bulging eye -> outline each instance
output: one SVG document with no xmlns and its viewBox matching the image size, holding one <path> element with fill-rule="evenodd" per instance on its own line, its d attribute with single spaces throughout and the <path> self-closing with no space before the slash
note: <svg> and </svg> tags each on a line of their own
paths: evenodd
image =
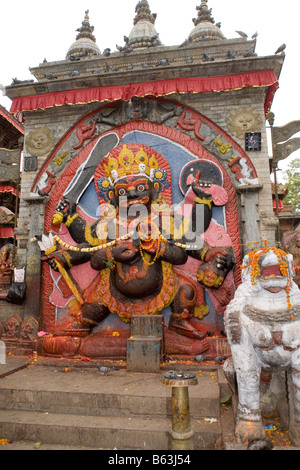
<svg viewBox="0 0 300 470">
<path fill-rule="evenodd" d="M 126 190 L 124 188 L 120 188 L 118 191 L 118 195 L 121 196 L 125 196 L 126 194 Z"/>
<path fill-rule="evenodd" d="M 140 192 L 143 192 L 145 190 L 145 186 L 141 184 L 137 186 L 137 190 Z"/>
</svg>

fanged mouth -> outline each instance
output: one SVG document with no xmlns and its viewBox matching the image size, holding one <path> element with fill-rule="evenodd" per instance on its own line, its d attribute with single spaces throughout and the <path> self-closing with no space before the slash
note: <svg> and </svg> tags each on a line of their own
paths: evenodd
<svg viewBox="0 0 300 470">
<path fill-rule="evenodd" d="M 280 266 L 277 264 L 275 265 L 267 265 L 262 267 L 261 270 L 261 276 L 265 278 L 268 277 L 282 277 L 282 274 L 280 270 Z"/>
<path fill-rule="evenodd" d="M 122 206 L 128 207 L 135 204 L 147 204 L 149 201 L 149 197 L 143 197 L 145 198 L 137 199 L 131 199 L 133 200 L 128 199 L 124 200 L 120 200 L 119 205 Z"/>
</svg>

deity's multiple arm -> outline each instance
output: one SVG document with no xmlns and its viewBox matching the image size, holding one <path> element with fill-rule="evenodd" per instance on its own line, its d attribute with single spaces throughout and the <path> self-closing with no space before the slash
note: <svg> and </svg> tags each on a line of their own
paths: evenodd
<svg viewBox="0 0 300 470">
<path fill-rule="evenodd" d="M 87 224 L 87 223 L 76 211 L 76 204 L 70 204 L 68 200 L 64 198 L 58 205 L 55 214 L 53 218 L 53 225 L 57 225 L 63 222 L 68 229 L 70 234 L 74 241 L 78 244 L 87 243 L 91 245 L 97 242 L 97 233 L 96 235 L 97 222 L 91 225 Z"/>
<path fill-rule="evenodd" d="M 141 256 L 139 248 L 139 244 L 127 239 L 112 248 L 104 247 L 94 253 L 80 250 L 98 246 L 104 241 L 98 238 L 99 226 L 99 221 L 89 225 L 76 211 L 76 204 L 71 205 L 65 198 L 58 205 L 56 214 L 53 219 L 54 223 L 64 223 L 68 229 L 71 236 L 76 243 L 80 251 L 72 251 L 66 250 L 58 251 L 51 256 L 49 260 L 49 264 L 53 269 L 57 269 L 56 262 L 59 262 L 64 268 L 69 269 L 77 265 L 90 262 L 93 269 L 100 270 L 110 267 L 116 262 L 125 263 L 129 263 L 133 260 Z M 202 261 L 198 274 L 198 282 L 209 287 L 219 287 L 222 283 L 229 272 L 235 266 L 235 257 L 232 247 L 212 247 L 205 243 L 202 248 L 195 250 L 189 250 L 164 239 L 158 238 L 147 247 L 147 243 L 143 244 L 143 251 L 149 254 L 152 258 L 159 259 L 174 265 L 181 265 L 185 264 L 189 256 Z"/>
<path fill-rule="evenodd" d="M 70 251 L 66 250 L 57 252 L 49 259 L 49 263 L 52 268 L 56 269 L 56 259 L 64 268 L 69 268 L 90 261 L 92 269 L 101 270 L 107 268 L 109 264 L 115 262 L 128 263 L 133 259 L 140 256 L 139 247 L 125 240 L 122 244 L 111 249 L 104 248 L 94 253 L 78 251 Z M 68 229 L 71 236 L 76 243 L 79 249 L 92 247 L 102 244 L 97 235 L 98 221 L 90 226 L 76 211 L 76 206 L 69 204 L 67 200 L 64 200 L 59 203 L 54 219 L 54 223 L 64 223 Z M 163 261 L 176 265 L 184 264 L 187 260 L 187 254 L 185 249 L 170 243 L 165 240 L 156 240 L 150 248 L 144 245 L 143 250 L 153 256 L 158 248 L 158 257 Z"/>
<path fill-rule="evenodd" d="M 211 247 L 205 243 L 203 247 L 197 250 L 191 250 L 186 253 L 192 257 L 201 261 L 202 262 L 198 269 L 197 278 L 198 282 L 208 287 L 213 287 L 218 288 L 223 282 L 227 275 L 235 266 L 235 255 L 232 247 Z"/>
</svg>

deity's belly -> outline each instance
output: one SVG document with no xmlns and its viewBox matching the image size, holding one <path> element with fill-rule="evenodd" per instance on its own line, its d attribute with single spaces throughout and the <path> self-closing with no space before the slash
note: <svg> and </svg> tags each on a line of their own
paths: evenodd
<svg viewBox="0 0 300 470">
<path fill-rule="evenodd" d="M 269 321 L 262 322 L 255 321 L 247 315 L 243 316 L 243 325 L 247 330 L 248 337 L 262 363 L 266 366 L 274 366 L 285 367 L 289 364 L 292 353 L 300 347 L 300 321 L 281 322 Z"/>
<path fill-rule="evenodd" d="M 293 351 L 286 349 L 281 345 L 275 345 L 272 349 L 268 350 L 256 349 L 256 353 L 264 370 L 271 370 L 274 368 L 278 369 L 278 368 L 283 370 L 289 366 L 291 362 L 291 358 L 293 353 Z"/>
<path fill-rule="evenodd" d="M 112 288 L 126 297 L 134 299 L 141 299 L 148 296 L 156 296 L 161 290 L 163 281 L 162 268 L 160 263 L 155 263 L 154 265 L 148 266 L 145 265 L 141 266 L 135 264 L 131 266 L 125 265 L 119 265 L 113 272 L 111 278 Z"/>
</svg>

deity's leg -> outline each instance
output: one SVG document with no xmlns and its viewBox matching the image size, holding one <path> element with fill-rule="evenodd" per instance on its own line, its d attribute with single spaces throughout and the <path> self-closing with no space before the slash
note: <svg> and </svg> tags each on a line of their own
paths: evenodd
<svg viewBox="0 0 300 470">
<path fill-rule="evenodd" d="M 182 285 L 181 285 L 171 305 L 171 317 L 170 322 L 169 329 L 181 335 L 194 339 L 202 339 L 205 337 L 205 333 L 202 333 L 198 330 L 190 323 L 189 319 L 192 318 L 195 305 L 196 301 L 196 293 L 193 287 L 187 283 Z"/>
<path fill-rule="evenodd" d="M 80 336 L 86 336 L 91 333 L 92 329 L 104 320 L 110 313 L 109 309 L 97 303 L 86 303 L 81 306 L 74 316 L 75 316 L 74 320 L 70 322 L 67 326 L 58 331 L 54 333 L 54 336 L 64 336 L 73 335 L 75 331 Z M 71 310 L 69 305 L 69 311 Z"/>
<path fill-rule="evenodd" d="M 82 306 L 78 305 L 78 301 L 74 300 L 69 303 L 69 314 L 75 318 L 69 322 L 51 335 L 44 336 L 42 339 L 42 345 L 43 351 L 47 353 L 65 357 L 73 357 L 80 354 L 80 349 L 86 337 L 90 335 L 94 327 L 96 326 L 107 317 L 110 313 L 108 309 L 99 304 L 85 304 Z"/>
<path fill-rule="evenodd" d="M 248 443 L 255 439 L 266 439 L 266 434 L 262 424 L 260 406 L 260 385 L 261 367 L 256 357 L 253 347 L 249 344 L 243 345 L 231 345 L 232 356 L 235 368 L 238 387 L 238 406 L 237 423 L 235 432 L 237 441 L 243 443 Z"/>
<path fill-rule="evenodd" d="M 100 304 L 96 303 L 87 303 L 83 305 L 82 310 L 82 320 L 92 325 L 92 327 L 96 326 L 104 320 L 110 313 L 109 309 L 106 307 Z"/>
</svg>

